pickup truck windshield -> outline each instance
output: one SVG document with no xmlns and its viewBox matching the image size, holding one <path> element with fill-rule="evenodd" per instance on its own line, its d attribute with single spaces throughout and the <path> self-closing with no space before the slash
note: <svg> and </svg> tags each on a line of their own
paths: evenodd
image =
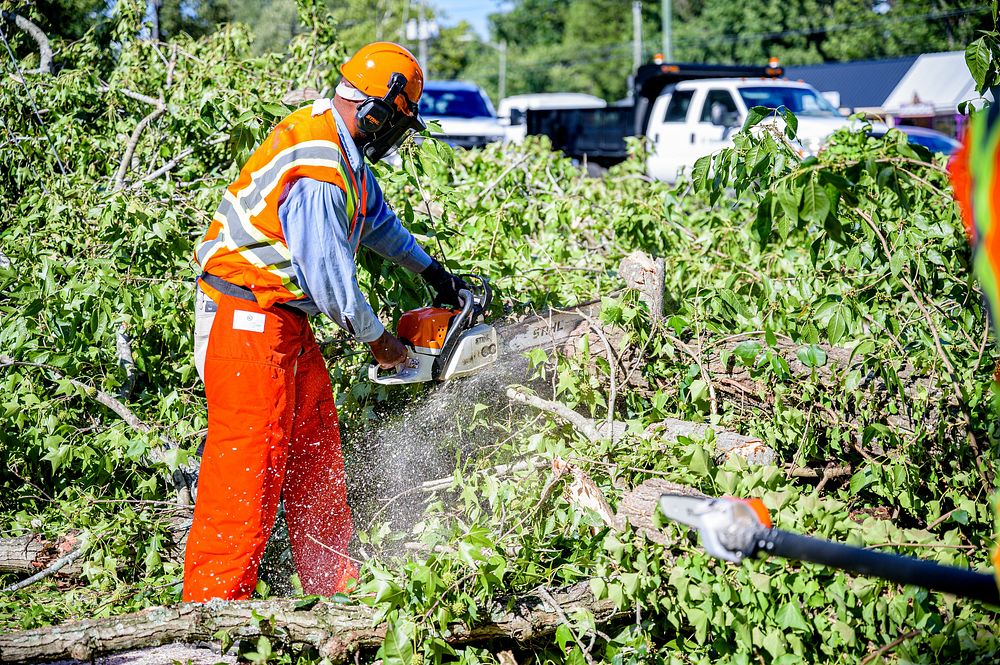
<svg viewBox="0 0 1000 665">
<path fill-rule="evenodd" d="M 825 99 L 812 90 L 804 88 L 777 86 L 769 87 L 739 87 L 739 92 L 747 107 L 762 106 L 773 109 L 783 106 L 798 116 L 827 117 L 840 117 L 839 112 Z"/>
<path fill-rule="evenodd" d="M 496 116 L 478 91 L 468 90 L 442 90 L 430 88 L 424 88 L 419 104 L 419 111 L 421 115 L 465 118 L 491 118 Z"/>
</svg>

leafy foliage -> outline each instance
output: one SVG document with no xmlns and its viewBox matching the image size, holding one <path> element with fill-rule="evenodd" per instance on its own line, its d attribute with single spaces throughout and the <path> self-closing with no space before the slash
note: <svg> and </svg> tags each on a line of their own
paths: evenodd
<svg viewBox="0 0 1000 665">
<path fill-rule="evenodd" d="M 987 341 L 986 319 L 968 272 L 968 251 L 940 163 L 893 131 L 880 140 L 845 131 L 820 155 L 802 159 L 793 116 L 756 110 L 733 148 L 698 164 L 689 180 L 672 187 L 647 180 L 640 155 L 595 180 L 539 142 L 455 154 L 432 139 L 406 149 L 402 168 L 378 167 L 387 195 L 410 228 L 457 267 L 490 275 L 508 312 L 603 298 L 600 325 L 621 339 L 630 370 L 644 386 L 611 394 L 611 365 L 585 348 L 571 357 L 532 352 L 533 382 L 583 413 L 627 422 L 627 435 L 594 442 L 537 413 L 472 403 L 464 426 L 486 449 L 465 448 L 450 486 L 430 496 L 413 530 L 374 519 L 358 527 L 369 559 L 356 601 L 372 604 L 388 624 L 379 656 L 385 664 L 496 661 L 487 648 L 454 648 L 444 641 L 452 621 L 483 622 L 493 604 L 536 587 L 581 582 L 628 611 L 629 620 L 598 628 L 586 613 L 573 611 L 553 639 L 520 646 L 541 661 L 602 662 L 853 662 L 905 635 L 892 654 L 907 662 L 994 662 L 998 649 L 994 614 L 975 603 L 800 564 L 771 560 L 728 565 L 709 559 L 681 528 L 666 525 L 667 546 L 651 544 L 633 530 L 612 533 L 596 515 L 543 488 L 551 481 L 543 469 L 497 474 L 495 463 L 559 457 L 585 470 L 614 506 L 625 489 L 657 476 L 711 493 L 761 497 L 781 527 L 861 545 L 888 547 L 955 565 L 985 566 L 994 521 L 986 498 L 997 461 L 997 412 L 990 380 L 999 354 Z M 291 60 L 252 55 L 248 32 L 238 27 L 163 44 L 135 39 L 142 8 L 120 1 L 113 27 L 120 47 L 112 59 L 93 40 L 59 44 L 65 66 L 55 75 L 0 82 L 8 141 L 0 145 L 1 173 L 0 352 L 15 361 L 0 368 L 0 533 L 55 536 L 77 529 L 92 534 L 81 584 L 48 579 L 0 601 L 0 625 L 7 629 L 117 613 L 178 600 L 181 580 L 167 470 L 144 457 L 164 434 L 181 445 L 172 462 L 195 452 L 205 423 L 203 395 L 190 360 L 192 248 L 238 163 L 287 109 L 275 102 L 287 91 L 331 70 L 344 51 L 325 22 L 307 6 Z M 713 441 L 638 436 L 667 417 L 716 423 L 760 438 L 793 466 L 851 464 L 852 475 L 823 489 L 778 467 L 715 462 Z M 365 355 L 328 323 L 319 322 L 343 423 L 363 436 L 411 396 L 374 388 L 362 378 Z M 420 280 L 362 253 L 362 285 L 386 321 L 428 299 Z M 619 293 L 618 260 L 637 248 L 666 260 L 666 316 L 656 320 L 632 292 Z M 700 366 L 676 341 L 710 354 L 737 340 L 723 364 L 746 369 L 767 391 L 713 407 Z M 313 657 L 267 637 L 243 649 L 252 662 L 311 662 Z M 136 125 L 155 108 L 130 92 L 162 100 L 167 110 L 140 135 L 120 189 L 114 178 Z M 119 397 L 152 431 L 143 434 L 94 400 L 94 388 Z M 116 349 L 122 325 L 130 336 L 139 378 L 131 390 Z M 844 349 L 858 362 L 845 372 L 821 373 Z M 863 399 L 875 381 L 887 387 L 877 401 Z M 399 556 L 403 542 L 417 543 L 421 553 Z M 37 117 L 24 99 L 29 91 L 42 111 Z"/>
</svg>

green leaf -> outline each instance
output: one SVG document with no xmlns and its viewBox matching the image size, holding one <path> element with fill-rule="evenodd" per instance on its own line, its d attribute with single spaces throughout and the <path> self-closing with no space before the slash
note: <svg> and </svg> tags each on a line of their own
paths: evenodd
<svg viewBox="0 0 1000 665">
<path fill-rule="evenodd" d="M 802 193 L 801 189 L 791 184 L 787 184 L 778 188 L 776 192 L 777 200 L 784 213 L 793 225 L 798 223 L 799 217 L 799 210 Z"/>
<path fill-rule="evenodd" d="M 706 155 L 696 160 L 691 172 L 692 182 L 697 190 L 703 190 L 707 188 L 708 184 L 708 177 L 711 169 L 712 159 L 712 155 Z"/>
<path fill-rule="evenodd" d="M 806 366 L 812 368 L 823 367 L 827 361 L 827 354 L 822 348 L 814 344 L 801 347 L 797 350 L 797 358 Z"/>
<path fill-rule="evenodd" d="M 850 312 L 844 305 L 839 305 L 834 308 L 827 325 L 827 331 L 829 342 L 834 345 L 840 342 L 843 338 L 847 330 L 850 323 Z"/>
<path fill-rule="evenodd" d="M 317 595 L 309 595 L 297 600 L 293 606 L 293 611 L 307 611 L 312 609 L 318 604 L 321 599 L 321 597 Z"/>
<path fill-rule="evenodd" d="M 817 223 L 822 223 L 830 212 L 831 204 L 830 200 L 824 187 L 819 183 L 818 178 L 814 173 L 809 178 L 805 186 L 802 191 L 802 217 L 807 220 Z"/>
<path fill-rule="evenodd" d="M 798 604 L 794 602 L 788 602 L 781 607 L 775 616 L 776 623 L 782 628 L 790 630 L 808 631 L 809 627 L 802 614 Z"/>
<path fill-rule="evenodd" d="M 966 63 L 973 78 L 976 84 L 977 91 L 982 94 L 985 90 L 987 77 L 993 63 L 992 54 L 984 36 L 971 42 L 966 48 L 965 53 Z"/>
<path fill-rule="evenodd" d="M 874 482 L 874 478 L 869 468 L 865 467 L 854 473 L 851 478 L 849 484 L 851 494 L 856 495 L 863 489 Z"/>
<path fill-rule="evenodd" d="M 757 214 L 752 229 L 758 241 L 762 246 L 766 245 L 770 237 L 772 228 L 774 200 L 769 192 L 757 207 Z"/>
<path fill-rule="evenodd" d="M 381 658 L 384 665 L 409 665 L 413 658 L 413 644 L 415 624 L 407 618 L 391 618 L 386 624 L 386 637 L 376 654 L 376 658 Z"/>
<path fill-rule="evenodd" d="M 767 107 L 761 106 L 755 106 L 749 109 L 748 114 L 742 129 L 745 130 L 755 126 L 773 114 L 773 110 Z"/>
<path fill-rule="evenodd" d="M 761 352 L 762 348 L 759 342 L 752 340 L 746 340 L 737 345 L 733 350 L 733 353 L 745 367 L 750 368 L 756 364 L 756 360 Z"/>
<path fill-rule="evenodd" d="M 781 116 L 785 122 L 785 133 L 788 138 L 794 140 L 797 134 L 798 124 L 797 117 L 788 109 L 782 106 L 779 111 Z"/>
</svg>

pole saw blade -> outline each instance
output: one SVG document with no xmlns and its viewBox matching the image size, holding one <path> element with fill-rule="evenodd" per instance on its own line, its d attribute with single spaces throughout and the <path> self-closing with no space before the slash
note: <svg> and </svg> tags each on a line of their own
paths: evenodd
<svg viewBox="0 0 1000 665">
<path fill-rule="evenodd" d="M 1000 606 L 1000 591 L 992 574 L 943 565 L 906 556 L 875 551 L 813 537 L 796 534 L 774 528 L 762 503 L 756 499 L 697 497 L 675 494 L 662 494 L 658 502 L 660 511 L 665 517 L 698 530 L 703 546 L 711 556 L 735 562 L 760 554 L 820 564 L 858 574 L 943 592 Z"/>
</svg>

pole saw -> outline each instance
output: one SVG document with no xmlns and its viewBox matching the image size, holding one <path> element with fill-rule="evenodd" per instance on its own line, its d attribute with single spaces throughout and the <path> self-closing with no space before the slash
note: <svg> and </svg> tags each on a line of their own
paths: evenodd
<svg viewBox="0 0 1000 665">
<path fill-rule="evenodd" d="M 943 565 L 906 556 L 884 553 L 784 531 L 773 527 L 767 510 L 759 499 L 746 499 L 699 497 L 669 493 L 661 495 L 658 503 L 661 513 L 667 518 L 697 530 L 706 551 L 712 556 L 734 562 L 760 554 L 820 564 L 859 574 L 943 592 L 1000 606 L 1000 592 L 993 575 Z"/>
</svg>

